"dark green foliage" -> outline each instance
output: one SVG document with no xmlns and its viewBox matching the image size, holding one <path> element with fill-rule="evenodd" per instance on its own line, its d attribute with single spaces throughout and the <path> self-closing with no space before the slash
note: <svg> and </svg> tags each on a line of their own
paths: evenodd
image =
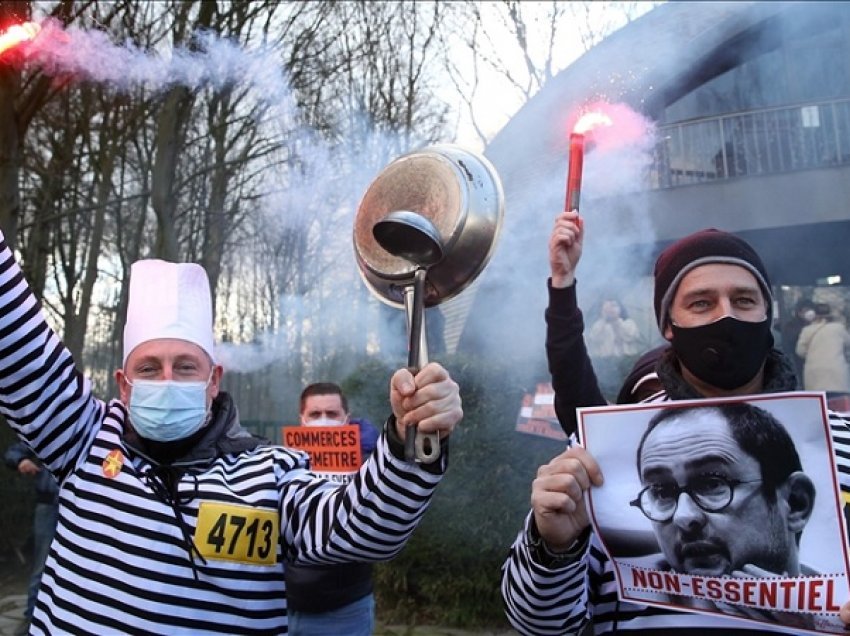
<svg viewBox="0 0 850 636">
<path fill-rule="evenodd" d="M 370 358 L 357 367 L 340 385 L 348 400 L 350 413 L 354 417 L 368 419 L 381 431 L 387 417 L 392 413 L 389 401 L 389 381 L 395 370 L 378 359 Z"/>
</svg>

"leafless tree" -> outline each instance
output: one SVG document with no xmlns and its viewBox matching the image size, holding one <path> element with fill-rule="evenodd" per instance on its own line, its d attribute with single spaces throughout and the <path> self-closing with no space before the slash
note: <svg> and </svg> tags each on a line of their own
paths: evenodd
<svg viewBox="0 0 850 636">
<path fill-rule="evenodd" d="M 34 116 L 47 100 L 51 91 L 51 79 L 38 73 L 24 75 L 15 63 L 16 51 L 9 51 L 0 62 L 0 225 L 3 229 L 8 243 L 12 246 L 16 245 L 18 225 L 22 213 L 19 186 L 20 170 L 24 152 L 23 139 Z M 27 0 L 6 0 L 0 4 L 0 25 L 18 24 L 29 20 L 31 16 L 31 3 Z M 66 23 L 73 19 L 74 2 L 67 0 L 56 4 L 52 16 Z"/>
<path fill-rule="evenodd" d="M 451 11 L 447 28 L 441 31 L 445 67 L 469 120 L 482 144 L 486 145 L 493 133 L 482 126 L 478 100 L 485 76 L 498 77 L 505 87 L 501 101 L 513 103 L 517 107 L 529 99 L 582 52 L 588 50 L 612 32 L 654 6 L 658 2 L 566 2 L 559 0 L 530 3 L 517 0 L 501 0 L 497 2 L 482 2 L 478 0 L 465 0 L 448 5 Z M 565 44 L 577 40 L 581 45 L 578 50 Z M 565 55 L 564 50 L 573 50 L 573 55 Z"/>
<path fill-rule="evenodd" d="M 10 242 L 19 241 L 26 274 L 44 300 L 52 321 L 104 391 L 109 388 L 112 367 L 120 364 L 121 318 L 125 310 L 130 263 L 143 256 L 200 261 L 208 271 L 217 305 L 218 331 L 230 342 L 286 341 L 286 370 L 296 384 L 311 374 L 340 368 L 340 358 L 365 354 L 367 336 L 352 329 L 341 306 L 360 312 L 376 311 L 350 261 L 350 228 L 358 201 L 370 179 L 393 157 L 411 148 L 443 139 L 448 108 L 437 96 L 439 37 L 447 13 L 443 3 L 410 1 L 323 3 L 284 2 L 71 2 L 44 3 L 64 25 L 104 31 L 114 43 L 133 42 L 140 52 L 183 48 L 204 55 L 205 37 L 225 39 L 245 51 L 261 45 L 276 52 L 279 68 L 292 88 L 294 112 L 263 100 L 249 78 L 197 86 L 113 86 L 72 76 L 60 78 L 33 67 L 0 63 L 0 222 Z M 30 17 L 29 2 L 2 2 L 0 16 Z M 309 316 L 327 316 L 319 329 Z M 274 393 L 268 384 L 259 392 Z"/>
</svg>

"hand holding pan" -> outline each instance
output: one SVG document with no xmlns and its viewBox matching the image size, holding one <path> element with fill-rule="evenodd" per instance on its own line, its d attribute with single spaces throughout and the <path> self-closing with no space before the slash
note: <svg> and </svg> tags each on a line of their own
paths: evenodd
<svg viewBox="0 0 850 636">
<path fill-rule="evenodd" d="M 355 254 L 362 278 L 369 289 L 381 302 L 408 311 L 408 366 L 417 371 L 428 363 L 423 308 L 435 306 L 456 296 L 473 282 L 491 258 L 502 223 L 504 208 L 504 198 L 500 181 L 492 165 L 483 157 L 452 145 L 435 145 L 401 156 L 389 164 L 370 185 L 360 203 L 355 220 L 353 233 Z M 406 457 L 413 462 L 409 448 L 414 443 L 415 461 L 430 463 L 440 456 L 439 440 L 424 438 L 411 426 L 406 435 Z"/>
<path fill-rule="evenodd" d="M 414 375 L 428 362 L 427 344 L 424 340 L 424 298 L 427 269 L 443 259 L 442 242 L 436 229 L 428 219 L 414 212 L 401 210 L 392 212 L 373 226 L 373 233 L 376 240 L 388 253 L 404 258 L 416 266 L 412 284 L 405 286 L 404 295 L 408 319 L 408 367 Z M 439 433 L 423 434 L 418 432 L 415 423 L 406 429 L 405 442 L 405 459 L 410 462 L 417 460 L 430 464 L 440 456 Z"/>
</svg>

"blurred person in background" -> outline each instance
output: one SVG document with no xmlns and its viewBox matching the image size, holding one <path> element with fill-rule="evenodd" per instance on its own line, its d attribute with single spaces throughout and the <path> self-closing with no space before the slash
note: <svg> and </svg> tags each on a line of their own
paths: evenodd
<svg viewBox="0 0 850 636">
<path fill-rule="evenodd" d="M 802 383 L 805 390 L 816 390 L 843 394 L 850 393 L 850 366 L 848 366 L 848 352 L 850 352 L 850 334 L 840 321 L 834 320 L 830 304 L 818 303 L 815 308 L 814 321 L 802 329 L 796 345 L 796 352 L 804 361 Z"/>
<path fill-rule="evenodd" d="M 33 478 L 36 497 L 32 526 L 33 548 L 31 574 L 28 589 L 27 604 L 25 612 L 26 628 L 22 633 L 26 631 L 31 620 L 44 566 L 56 527 L 58 508 L 58 486 L 54 477 L 41 463 L 27 445 L 19 441 L 10 445 L 6 451 L 4 457 L 7 466 L 22 475 Z"/>
<path fill-rule="evenodd" d="M 587 345 L 590 354 L 595 357 L 613 357 L 632 356 L 640 353 L 639 329 L 635 321 L 630 318 L 618 299 L 607 297 L 602 302 L 599 316 L 588 331 L 587 338 Z"/>
<path fill-rule="evenodd" d="M 620 301 L 612 296 L 603 296 L 598 317 L 589 328 L 586 335 L 587 349 L 593 360 L 601 391 L 609 402 L 613 400 L 625 376 L 631 367 L 641 349 L 640 335 L 637 323 L 631 319 Z"/>
<path fill-rule="evenodd" d="M 286 565 L 285 573 L 289 618 L 289 633 L 293 636 L 371 636 L 374 626 L 375 604 L 372 577 L 372 563 L 353 563 L 333 565 Z M 341 426 L 349 424 L 358 426 L 362 462 L 366 460 L 375 449 L 379 432 L 367 419 L 351 417 L 347 399 L 337 383 L 319 382 L 306 386 L 300 397 L 300 426 Z"/>
<path fill-rule="evenodd" d="M 782 342 L 782 349 L 794 364 L 799 386 L 803 387 L 803 373 L 804 359 L 795 352 L 800 333 L 805 327 L 813 322 L 815 318 L 815 303 L 809 299 L 804 298 L 797 301 L 792 317 L 783 323 L 780 330 Z"/>
</svg>

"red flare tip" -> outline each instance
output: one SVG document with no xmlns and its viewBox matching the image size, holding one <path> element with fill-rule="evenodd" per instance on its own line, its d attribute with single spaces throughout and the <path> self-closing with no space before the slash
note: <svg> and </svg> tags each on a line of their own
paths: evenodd
<svg viewBox="0 0 850 636">
<path fill-rule="evenodd" d="M 41 29 L 37 23 L 31 22 L 13 25 L 0 34 L 0 56 L 6 51 L 24 42 L 34 39 Z"/>
<path fill-rule="evenodd" d="M 591 111 L 582 115 L 576 123 L 573 129 L 573 133 L 585 134 L 594 128 L 601 126 L 611 126 L 613 123 L 609 116 L 603 113 Z"/>
</svg>

